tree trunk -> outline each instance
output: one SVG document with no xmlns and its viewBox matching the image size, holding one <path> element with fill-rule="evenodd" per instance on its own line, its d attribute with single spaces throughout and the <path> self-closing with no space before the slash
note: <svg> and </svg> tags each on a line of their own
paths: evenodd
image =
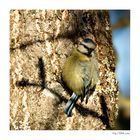
<svg viewBox="0 0 140 140">
<path fill-rule="evenodd" d="M 113 129 L 118 112 L 118 84 L 115 77 L 115 63 L 116 57 L 112 47 L 112 33 L 108 11 L 84 10 L 11 10 L 10 13 L 10 129 L 13 130 L 89 130 L 93 129 L 94 130 Z M 68 92 L 62 84 L 61 77 L 62 67 L 66 59 L 71 53 L 72 49 L 77 46 L 78 41 L 86 37 L 88 37 L 94 40 L 98 45 L 96 49 L 98 64 L 99 62 L 99 73 L 100 79 L 96 86 L 95 92 L 90 97 L 87 103 L 78 101 L 73 110 L 72 117 L 67 117 L 64 113 L 64 108 L 67 101 L 70 97 Z"/>
</svg>

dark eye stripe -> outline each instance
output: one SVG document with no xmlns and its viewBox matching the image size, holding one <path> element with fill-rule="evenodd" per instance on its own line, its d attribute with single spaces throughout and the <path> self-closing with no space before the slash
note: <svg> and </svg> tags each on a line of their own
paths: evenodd
<svg viewBox="0 0 140 140">
<path fill-rule="evenodd" d="M 86 46 L 86 45 L 82 44 L 87 50 L 91 49 Z"/>
</svg>

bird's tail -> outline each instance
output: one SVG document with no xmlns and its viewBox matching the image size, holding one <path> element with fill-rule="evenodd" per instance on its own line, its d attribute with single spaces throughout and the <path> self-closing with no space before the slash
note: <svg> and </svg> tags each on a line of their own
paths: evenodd
<svg viewBox="0 0 140 140">
<path fill-rule="evenodd" d="M 67 103 L 65 108 L 64 111 L 67 115 L 69 118 L 71 116 L 72 110 L 74 106 L 78 99 L 78 96 L 74 93 L 73 93 L 70 99 Z"/>
</svg>

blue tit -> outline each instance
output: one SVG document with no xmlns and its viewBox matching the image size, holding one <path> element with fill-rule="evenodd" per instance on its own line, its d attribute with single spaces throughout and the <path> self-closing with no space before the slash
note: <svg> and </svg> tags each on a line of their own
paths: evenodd
<svg viewBox="0 0 140 140">
<path fill-rule="evenodd" d="M 94 52 L 96 45 L 96 44 L 92 39 L 86 38 L 78 44 L 78 47 L 74 49 L 70 57 L 69 56 L 64 64 L 62 71 L 62 78 L 65 83 L 69 89 L 73 91 L 73 93 L 71 97 L 67 103 L 65 108 L 64 111 L 67 115 L 67 116 L 71 116 L 72 112 L 72 110 L 79 97 L 81 97 L 81 101 L 82 101 L 89 91 L 95 87 L 99 77 L 98 66 L 98 64 L 95 53 Z"/>
</svg>

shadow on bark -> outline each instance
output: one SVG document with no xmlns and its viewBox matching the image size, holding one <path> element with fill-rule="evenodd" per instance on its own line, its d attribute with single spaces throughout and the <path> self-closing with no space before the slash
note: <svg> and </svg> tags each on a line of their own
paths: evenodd
<svg viewBox="0 0 140 140">
<path fill-rule="evenodd" d="M 45 81 L 46 76 L 45 71 L 44 62 L 42 58 L 39 58 L 38 61 L 39 73 L 39 77 L 41 81 L 41 83 L 40 84 L 36 83 L 30 83 L 28 79 L 24 78 L 20 81 L 18 81 L 16 82 L 16 86 L 20 87 L 24 87 L 24 88 L 32 86 L 35 87 L 41 87 L 42 90 L 46 88 L 47 89 L 58 98 L 59 98 L 60 103 L 65 102 L 66 104 L 68 100 L 62 96 L 56 91 L 52 89 L 48 89 L 46 84 Z M 100 119 L 101 119 L 101 120 L 106 127 L 107 129 L 111 129 L 109 124 L 109 120 L 107 112 L 107 104 L 106 104 L 104 96 L 100 96 L 100 102 L 103 114 L 104 115 L 100 115 L 96 112 L 94 112 L 94 111 L 84 107 L 77 104 L 75 106 L 77 110 L 82 116 L 86 116 L 91 115 L 92 117 L 96 117 Z"/>
</svg>

